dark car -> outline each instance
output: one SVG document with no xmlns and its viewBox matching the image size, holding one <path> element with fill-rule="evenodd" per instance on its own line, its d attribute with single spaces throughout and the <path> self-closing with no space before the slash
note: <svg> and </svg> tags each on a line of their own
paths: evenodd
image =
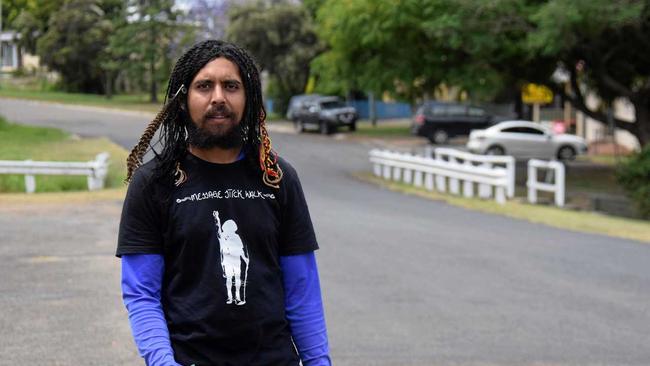
<svg viewBox="0 0 650 366">
<path fill-rule="evenodd" d="M 447 142 L 449 138 L 457 136 L 467 136 L 474 129 L 484 129 L 504 119 L 490 114 L 484 108 L 461 104 L 437 102 L 427 102 L 418 107 L 413 120 L 412 129 L 412 133 L 421 136 L 428 138 L 432 143 L 438 144 L 442 144 Z"/>
<path fill-rule="evenodd" d="M 288 120 L 293 121 L 295 116 L 293 115 L 302 107 L 303 103 L 308 101 L 317 99 L 323 97 L 318 94 L 303 94 L 301 95 L 295 95 L 291 97 L 288 106 L 286 116 Z"/>
<path fill-rule="evenodd" d="M 323 134 L 328 134 L 336 131 L 338 127 L 346 126 L 350 131 L 355 131 L 358 114 L 355 108 L 348 106 L 337 97 L 327 97 L 323 96 L 317 98 L 309 99 L 300 103 L 300 107 L 294 111 L 292 117 L 296 131 L 301 132 L 309 127 L 317 129 Z"/>
</svg>

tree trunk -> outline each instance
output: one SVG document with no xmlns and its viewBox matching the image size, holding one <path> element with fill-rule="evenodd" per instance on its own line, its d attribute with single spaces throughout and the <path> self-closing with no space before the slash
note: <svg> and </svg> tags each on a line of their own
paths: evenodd
<svg viewBox="0 0 650 366">
<path fill-rule="evenodd" d="M 113 93 L 113 80 L 112 73 L 110 72 L 105 72 L 105 95 L 107 99 L 112 99 Z"/>
<path fill-rule="evenodd" d="M 158 102 L 157 95 L 157 88 L 155 74 L 155 57 L 153 51 L 152 54 L 150 62 L 150 79 L 151 84 L 150 93 L 150 99 L 151 103 L 156 103 Z"/>
<path fill-rule="evenodd" d="M 650 104 L 641 102 L 641 103 L 634 103 L 635 110 L 636 124 L 636 133 L 632 133 L 637 137 L 642 148 L 650 142 Z"/>
<path fill-rule="evenodd" d="M 157 90 L 155 70 L 155 58 L 156 54 L 155 50 L 156 40 L 155 27 L 152 23 L 151 30 L 151 44 L 148 46 L 151 47 L 149 67 L 150 79 L 151 86 L 150 91 L 150 99 L 151 103 L 158 103 L 157 94 Z"/>
</svg>

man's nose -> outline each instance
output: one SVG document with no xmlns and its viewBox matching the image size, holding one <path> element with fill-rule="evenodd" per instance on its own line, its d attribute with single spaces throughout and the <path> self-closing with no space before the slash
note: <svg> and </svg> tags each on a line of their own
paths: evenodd
<svg viewBox="0 0 650 366">
<path fill-rule="evenodd" d="M 214 87 L 211 100 L 211 104 L 221 104 L 225 102 L 225 96 L 223 88 L 221 85 L 218 84 Z"/>
</svg>

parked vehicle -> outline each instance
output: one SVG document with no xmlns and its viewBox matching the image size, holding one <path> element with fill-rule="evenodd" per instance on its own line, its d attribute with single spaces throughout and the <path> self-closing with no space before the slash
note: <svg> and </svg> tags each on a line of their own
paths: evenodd
<svg viewBox="0 0 650 366">
<path fill-rule="evenodd" d="M 414 116 L 411 133 L 428 138 L 432 143 L 439 144 L 443 144 L 447 142 L 449 138 L 457 136 L 465 136 L 469 134 L 471 130 L 476 129 L 486 128 L 494 123 L 504 119 L 493 115 L 489 113 L 483 108 L 461 104 L 437 102 L 426 102 L 418 107 Z"/>
<path fill-rule="evenodd" d="M 587 153 L 587 146 L 584 139 L 575 135 L 563 134 L 555 134 L 548 128 L 537 123 L 526 121 L 505 121 L 483 130 L 477 130 L 471 131 L 467 145 L 468 150 L 473 153 L 493 155 L 511 155 L 518 159 L 531 158 L 536 158 L 552 160 L 556 159 L 565 161 L 572 160 L 579 154 Z"/>
<path fill-rule="evenodd" d="M 328 134 L 336 131 L 338 127 L 345 126 L 351 131 L 355 131 L 358 114 L 355 108 L 348 106 L 337 97 L 330 97 L 322 96 L 317 98 L 309 99 L 300 103 L 300 107 L 293 113 L 293 119 L 295 128 L 297 132 L 301 132 L 310 127 L 316 128 L 323 134 Z"/>
<path fill-rule="evenodd" d="M 289 121 L 293 121 L 295 112 L 301 108 L 303 103 L 307 101 L 317 99 L 322 96 L 318 94 L 303 94 L 301 95 L 295 95 L 290 98 L 287 109 L 286 116 Z"/>
</svg>

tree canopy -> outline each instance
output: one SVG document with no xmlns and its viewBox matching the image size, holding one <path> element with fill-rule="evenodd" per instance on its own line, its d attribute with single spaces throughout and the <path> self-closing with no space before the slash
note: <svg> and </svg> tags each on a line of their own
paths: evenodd
<svg viewBox="0 0 650 366">
<path fill-rule="evenodd" d="M 249 50 L 258 62 L 262 70 L 268 71 L 275 90 L 272 91 L 280 111 L 284 111 L 288 100 L 291 95 L 303 93 L 310 73 L 310 62 L 323 48 L 316 35 L 312 18 L 304 7 L 286 2 L 280 1 L 273 5 L 262 3 L 252 3 L 231 7 L 229 14 L 229 25 L 227 33 L 227 38 Z"/>
<path fill-rule="evenodd" d="M 102 63 L 105 69 L 114 73 L 121 72 L 127 75 L 132 82 L 148 86 L 150 102 L 158 102 L 159 85 L 167 79 L 171 66 L 171 62 L 169 49 L 176 40 L 175 37 L 184 25 L 176 23 L 177 11 L 173 10 L 174 0 L 128 0 L 122 17 L 115 21 L 117 30 L 110 37 L 108 46 L 105 50 L 107 56 Z"/>
<path fill-rule="evenodd" d="M 571 86 L 569 93 L 565 93 L 563 88 L 548 82 L 558 93 L 563 94 L 577 108 L 591 117 L 604 123 L 608 123 L 608 117 L 603 108 L 592 108 L 586 104 L 586 92 L 597 95 L 605 108 L 618 98 L 625 98 L 635 106 L 635 121 L 625 121 L 614 119 L 616 127 L 627 130 L 637 137 L 641 145 L 649 144 L 650 138 L 650 1 L 621 1 L 613 2 L 602 0 L 580 1 L 554 0 L 547 3 L 531 17 L 538 29 L 527 39 L 530 47 L 539 51 L 542 55 L 554 59 L 568 72 Z"/>
<path fill-rule="evenodd" d="M 114 10 L 109 4 L 91 0 L 68 0 L 59 10 L 53 13 L 48 22 L 48 30 L 37 42 L 37 52 L 41 57 L 42 62 L 61 73 L 65 90 L 103 93 L 103 73 L 99 63 L 102 52 L 108 43 L 108 38 L 113 28 L 108 11 Z"/>
<path fill-rule="evenodd" d="M 607 114 L 587 107 L 584 94 L 587 89 L 606 103 L 623 96 L 635 105 L 636 123 L 615 120 L 617 126 L 632 132 L 643 145 L 650 140 L 650 71 L 649 2 L 641 0 L 612 1 L 604 0 L 497 0 L 486 2 L 463 0 L 408 0 L 397 2 L 386 0 L 325 0 L 317 10 L 318 32 L 329 49 L 314 61 L 313 65 L 320 82 L 342 90 L 353 88 L 388 93 L 411 101 L 430 95 L 440 84 L 462 87 L 473 99 L 488 100 L 504 92 L 515 97 L 524 83 L 533 82 L 547 85 L 566 97 L 575 107 L 599 121 L 607 122 Z M 573 86 L 567 94 L 563 85 L 557 85 L 551 75 L 561 66 L 570 74 Z"/>
</svg>

